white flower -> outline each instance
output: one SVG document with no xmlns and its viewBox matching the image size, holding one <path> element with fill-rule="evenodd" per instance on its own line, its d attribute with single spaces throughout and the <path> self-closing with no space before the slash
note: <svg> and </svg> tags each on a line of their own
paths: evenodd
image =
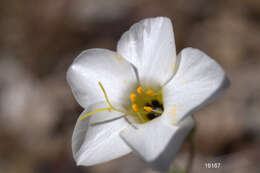
<svg viewBox="0 0 260 173">
<path fill-rule="evenodd" d="M 215 99 L 225 88 L 227 79 L 223 70 L 218 63 L 201 51 L 197 49 L 189 48 L 184 49 L 176 56 L 174 36 L 171 21 L 165 17 L 157 17 L 143 20 L 135 24 L 126 32 L 122 36 L 118 43 L 117 52 L 104 49 L 89 49 L 81 53 L 74 61 L 67 73 L 67 78 L 77 102 L 86 110 L 79 116 L 81 117 L 77 122 L 72 139 L 72 148 L 74 157 L 78 165 L 93 165 L 109 161 L 127 154 L 133 151 L 139 155 L 154 167 L 161 170 L 166 170 L 180 147 L 184 139 L 194 125 L 194 120 L 190 115 L 201 107 Z"/>
</svg>

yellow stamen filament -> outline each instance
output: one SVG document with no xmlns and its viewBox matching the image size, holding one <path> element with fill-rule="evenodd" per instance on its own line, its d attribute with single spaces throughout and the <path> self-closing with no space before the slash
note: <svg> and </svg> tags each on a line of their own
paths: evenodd
<svg viewBox="0 0 260 173">
<path fill-rule="evenodd" d="M 106 110 L 110 111 L 112 110 L 123 113 L 124 114 L 130 114 L 132 113 L 122 110 L 118 109 L 113 106 L 109 100 L 106 92 L 102 84 L 100 83 L 102 82 L 98 82 L 99 85 L 102 90 L 103 93 L 105 97 L 107 104 L 108 102 L 109 107 L 107 108 L 100 108 L 93 111 L 81 117 L 80 120 L 84 119 L 85 118 L 98 112 L 104 111 Z"/>
<path fill-rule="evenodd" d="M 135 112 L 138 112 L 139 110 L 139 108 L 137 104 L 133 104 L 132 106 L 132 110 Z"/>
<path fill-rule="evenodd" d="M 95 113 L 107 110 L 110 111 L 111 111 L 111 108 L 100 108 L 98 109 L 97 109 L 81 117 L 80 116 L 80 120 L 81 120 Z"/>
<path fill-rule="evenodd" d="M 130 99 L 132 102 L 136 101 L 136 94 L 132 94 L 134 93 L 130 94 Z"/>
<path fill-rule="evenodd" d="M 101 87 L 102 90 L 106 100 L 109 105 L 109 106 L 111 109 L 112 110 L 126 114 L 129 114 L 129 112 L 122 110 L 119 109 L 114 107 L 110 102 L 108 98 L 107 94 L 102 84 L 100 83 L 102 82 L 98 82 L 100 87 Z"/>
<path fill-rule="evenodd" d="M 155 94 L 153 90 L 148 90 L 147 89 L 146 94 L 150 96 L 154 96 L 154 94 Z"/>
<path fill-rule="evenodd" d="M 146 106 L 144 106 L 144 110 L 148 112 L 151 112 L 153 110 L 152 107 Z"/>
<path fill-rule="evenodd" d="M 143 88 L 142 87 L 138 87 L 137 89 L 137 93 L 140 94 L 143 92 Z"/>
<path fill-rule="evenodd" d="M 98 82 L 98 83 L 102 90 L 104 95 L 107 102 L 111 108 L 114 108 L 110 102 L 108 98 L 107 94 L 102 84 L 100 83 L 102 82 Z"/>
</svg>

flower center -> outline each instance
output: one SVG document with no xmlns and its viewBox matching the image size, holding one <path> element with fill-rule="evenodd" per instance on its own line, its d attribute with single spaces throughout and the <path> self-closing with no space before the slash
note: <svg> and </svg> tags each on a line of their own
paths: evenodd
<svg viewBox="0 0 260 173">
<path fill-rule="evenodd" d="M 136 90 L 136 93 L 131 93 L 129 97 L 131 101 L 132 104 L 131 109 L 131 115 L 132 115 L 141 123 L 145 123 L 153 119 L 158 117 L 163 113 L 162 94 L 161 90 L 157 91 L 155 91 L 151 89 L 143 89 L 142 87 L 138 87 Z"/>
<path fill-rule="evenodd" d="M 155 91 L 151 89 L 144 89 L 141 87 L 136 88 L 136 93 L 132 93 L 130 94 L 131 106 L 130 110 L 122 110 L 117 108 L 113 106 L 109 100 L 106 92 L 101 82 L 97 82 L 102 90 L 103 93 L 106 101 L 108 103 L 108 107 L 102 108 L 97 109 L 84 115 L 80 117 L 80 121 L 81 120 L 85 118 L 98 112 L 105 111 L 115 111 L 123 113 L 125 115 L 131 115 L 140 123 L 145 123 L 151 120 L 160 116 L 163 112 L 162 96 L 162 92 L 161 90 L 157 91 Z"/>
</svg>

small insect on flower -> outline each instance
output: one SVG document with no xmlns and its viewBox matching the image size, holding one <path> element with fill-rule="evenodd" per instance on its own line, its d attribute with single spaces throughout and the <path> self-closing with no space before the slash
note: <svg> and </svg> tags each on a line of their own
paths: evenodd
<svg viewBox="0 0 260 173">
<path fill-rule="evenodd" d="M 161 170 L 167 170 L 171 162 L 186 136 L 194 126 L 194 121 L 191 115 L 200 108 L 215 99 L 227 86 L 227 78 L 221 66 L 214 60 L 200 50 L 192 48 L 185 48 L 176 56 L 174 36 L 171 20 L 166 17 L 157 17 L 142 20 L 134 25 L 126 32 L 122 36 L 118 43 L 116 52 L 104 49 L 89 49 L 83 52 L 77 57 L 69 68 L 67 74 L 67 80 L 78 103 L 85 109 L 80 116 L 76 124 L 72 138 L 72 145 L 73 155 L 78 165 L 93 165 L 103 163 L 127 154 L 133 151 L 155 168 Z"/>
</svg>

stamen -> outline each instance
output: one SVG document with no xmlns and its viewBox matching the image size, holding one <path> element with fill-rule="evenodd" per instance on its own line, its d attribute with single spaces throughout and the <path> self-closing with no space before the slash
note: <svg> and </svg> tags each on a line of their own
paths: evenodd
<svg viewBox="0 0 260 173">
<path fill-rule="evenodd" d="M 107 102 L 111 108 L 114 108 L 110 102 L 108 98 L 107 94 L 102 84 L 100 83 L 102 82 L 98 82 L 98 83 L 102 90 L 104 95 Z"/>
<path fill-rule="evenodd" d="M 152 110 L 152 112 L 160 114 L 164 113 L 162 112 L 164 111 L 157 110 Z"/>
<path fill-rule="evenodd" d="M 127 115 L 131 114 L 130 112 L 118 109 L 113 106 L 109 100 L 106 92 L 102 84 L 100 83 L 102 82 L 98 82 L 98 83 L 102 90 L 105 97 L 107 104 L 108 102 L 109 107 L 107 108 L 100 108 L 93 111 L 81 117 L 80 120 L 81 120 L 89 116 L 94 114 L 95 113 L 107 110 L 110 111 L 112 110 L 123 113 L 124 114 L 129 114 Z"/>
<path fill-rule="evenodd" d="M 132 102 L 136 101 L 136 94 L 132 94 L 134 93 L 130 94 L 130 99 Z"/>
<path fill-rule="evenodd" d="M 148 90 L 147 89 L 146 94 L 150 96 L 154 96 L 154 94 L 155 94 L 153 90 Z"/>
<path fill-rule="evenodd" d="M 144 110 L 148 112 L 151 112 L 153 110 L 152 107 L 148 106 L 144 106 Z"/>
<path fill-rule="evenodd" d="M 97 109 L 81 117 L 80 116 L 80 120 L 81 120 L 95 113 L 107 110 L 109 111 L 112 109 L 110 108 L 100 108 L 98 109 Z"/>
<path fill-rule="evenodd" d="M 141 86 L 137 88 L 137 93 L 140 94 L 143 92 L 143 88 Z"/>
<path fill-rule="evenodd" d="M 153 107 L 148 106 L 144 106 L 144 110 L 148 112 L 152 112 L 160 114 L 164 113 L 163 112 L 159 110 L 155 110 L 151 108 Z"/>
<path fill-rule="evenodd" d="M 132 107 L 133 111 L 138 112 L 139 110 L 139 108 L 137 104 L 133 104 Z"/>
</svg>

